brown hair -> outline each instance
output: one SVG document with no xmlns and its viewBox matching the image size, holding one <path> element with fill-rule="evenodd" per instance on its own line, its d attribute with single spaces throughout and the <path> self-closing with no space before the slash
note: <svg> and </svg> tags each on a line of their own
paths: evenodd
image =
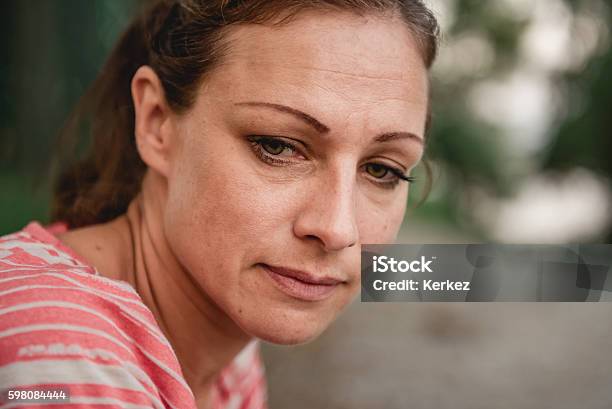
<svg viewBox="0 0 612 409">
<path fill-rule="evenodd" d="M 157 73 L 162 83 L 169 106 L 178 113 L 188 109 L 194 101 L 196 91 L 204 77 L 220 60 L 228 48 L 223 36 L 227 28 L 239 24 L 282 24 L 288 22 L 302 11 L 324 9 L 344 10 L 358 13 L 379 12 L 398 13 L 412 31 L 418 43 L 425 65 L 429 69 L 436 55 L 439 28 L 434 17 L 421 0 L 157 0 L 133 21 L 121 37 L 94 83 L 82 98 L 60 134 L 59 144 L 64 151 L 70 150 L 72 156 L 77 145 L 82 143 L 80 136 L 87 133 L 92 143 L 84 159 L 70 165 L 62 172 L 55 186 L 51 219 L 65 221 L 71 228 L 109 221 L 125 212 L 129 203 L 138 193 L 146 167 L 138 155 L 134 138 L 134 111 L 130 85 L 133 75 L 140 66 L 148 65 Z"/>
</svg>

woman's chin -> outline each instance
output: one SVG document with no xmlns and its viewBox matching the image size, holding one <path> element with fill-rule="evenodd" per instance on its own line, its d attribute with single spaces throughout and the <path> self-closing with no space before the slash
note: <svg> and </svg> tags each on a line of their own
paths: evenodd
<svg viewBox="0 0 612 409">
<path fill-rule="evenodd" d="M 314 340 L 323 332 L 324 328 L 319 331 L 309 331 L 302 328 L 298 329 L 286 329 L 263 330 L 256 335 L 255 336 L 259 339 L 273 344 L 289 346 L 294 345 L 304 344 Z"/>
<path fill-rule="evenodd" d="M 307 343 L 313 340 L 323 333 L 333 320 L 333 318 L 324 319 L 320 317 L 314 317 L 299 313 L 284 312 L 275 317 L 273 313 L 266 318 L 261 317 L 263 314 L 256 318 L 248 320 L 244 320 L 238 323 L 243 329 L 247 333 L 257 338 L 270 343 L 282 345 L 295 345 Z"/>
</svg>

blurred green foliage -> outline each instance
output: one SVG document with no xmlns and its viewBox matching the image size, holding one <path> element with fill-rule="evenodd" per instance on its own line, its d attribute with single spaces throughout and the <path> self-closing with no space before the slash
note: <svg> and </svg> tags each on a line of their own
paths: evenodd
<svg viewBox="0 0 612 409">
<path fill-rule="evenodd" d="M 566 74 L 564 80 L 568 83 L 570 104 L 568 108 L 568 114 L 548 152 L 546 152 L 545 167 L 558 170 L 565 170 L 574 166 L 580 166 L 591 169 L 612 178 L 612 76 L 612 52 L 608 52 L 594 59 L 584 72 L 574 72 Z"/>
<path fill-rule="evenodd" d="M 47 221 L 50 198 L 50 160 L 55 148 L 55 138 L 68 114 L 88 86 L 92 82 L 120 32 L 128 22 L 138 3 L 134 0 L 104 1 L 60 0 L 21 0 L 0 2 L 0 7 L 3 59 L 0 68 L 0 234 L 18 229 L 31 220 Z"/>
<path fill-rule="evenodd" d="M 569 111 L 566 119 L 560 127 L 555 139 L 545 154 L 545 158 L 543 164 L 544 168 L 562 171 L 578 166 L 589 169 L 606 178 L 608 182 L 612 181 L 612 76 L 612 51 L 595 58 L 584 72 L 566 74 L 565 79 L 569 89 Z M 607 225 L 604 239 L 606 243 L 612 243 L 612 225 Z"/>
<path fill-rule="evenodd" d="M 451 4 L 455 14 L 442 42 L 441 53 L 449 53 L 453 40 L 468 35 L 477 35 L 492 46 L 492 60 L 482 68 L 465 73 L 457 67 L 456 73 L 446 71 L 433 77 L 433 125 L 429 138 L 428 154 L 437 164 L 445 182 L 439 186 L 440 190 L 416 215 L 425 217 L 431 222 L 445 221 L 467 232 L 469 236 L 487 240 L 488 235 L 474 219 L 474 210 L 469 208 L 472 187 L 498 197 L 509 197 L 534 175 L 552 170 L 567 171 L 580 167 L 588 169 L 605 180 L 612 181 L 612 140 L 610 133 L 612 118 L 608 111 L 612 103 L 612 50 L 609 37 L 599 39 L 600 51 L 579 67 L 558 67 L 550 74 L 557 92 L 565 97 L 566 101 L 554 101 L 566 109 L 557 110 L 547 133 L 549 141 L 544 147 L 530 156 L 526 154 L 518 160 L 503 142 L 508 136 L 501 125 L 483 122 L 474 112 L 468 101 L 469 94 L 480 82 L 500 80 L 526 64 L 521 48 L 521 41 L 531 22 L 527 13 L 511 14 L 504 5 L 536 7 L 536 3 L 513 0 L 491 2 L 487 0 L 468 0 L 442 1 L 437 2 Z M 610 27 L 610 8 L 603 2 L 596 0 L 566 0 L 558 2 L 572 13 L 572 24 L 577 24 L 578 16 L 595 14 L 604 21 L 605 26 Z M 612 226 L 608 225 L 600 238 L 610 242 L 612 238 Z M 460 58 L 473 59 L 474 55 L 459 55 L 455 53 L 453 62 L 460 63 Z M 512 169 L 512 163 L 524 163 L 522 173 Z M 573 25 L 569 36 L 575 41 L 580 41 Z M 570 55 L 572 50 L 563 50 Z"/>
</svg>

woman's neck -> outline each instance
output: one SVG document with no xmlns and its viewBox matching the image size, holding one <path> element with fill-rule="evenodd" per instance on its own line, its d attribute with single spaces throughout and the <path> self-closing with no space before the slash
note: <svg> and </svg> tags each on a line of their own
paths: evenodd
<svg viewBox="0 0 612 409">
<path fill-rule="evenodd" d="M 211 389 L 218 374 L 251 339 L 222 311 L 215 304 L 182 267 L 172 252 L 164 236 L 162 204 L 155 190 L 155 184 L 145 178 L 142 192 L 132 201 L 126 214 L 108 223 L 70 231 L 59 237 L 63 241 L 94 266 L 103 276 L 128 282 L 134 287 L 144 302 L 154 315 L 159 325 L 171 344 L 181 365 L 185 377 L 199 403 L 208 400 Z"/>
</svg>

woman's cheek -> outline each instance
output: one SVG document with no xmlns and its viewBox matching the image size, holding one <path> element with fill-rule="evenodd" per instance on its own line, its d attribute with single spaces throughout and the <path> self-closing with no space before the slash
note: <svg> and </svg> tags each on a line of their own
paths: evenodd
<svg viewBox="0 0 612 409">
<path fill-rule="evenodd" d="M 203 265 L 211 266 L 213 260 L 223 259 L 232 265 L 217 265 L 215 270 L 237 270 L 249 263 L 253 253 L 252 248 L 267 238 L 273 237 L 276 229 L 280 228 L 279 211 L 281 207 L 278 203 L 279 195 L 267 191 L 265 187 L 260 185 L 243 169 L 237 169 L 224 163 L 209 161 L 206 169 L 188 175 L 178 185 L 171 200 L 170 217 L 181 221 L 176 224 L 181 228 L 174 228 L 176 239 L 181 242 L 183 263 L 191 269 L 203 270 Z M 204 270 L 191 273 L 204 274 Z"/>
<path fill-rule="evenodd" d="M 395 202 L 393 206 L 383 207 L 377 207 L 366 206 L 360 210 L 358 223 L 360 235 L 360 244 L 388 244 L 394 242 L 399 232 L 405 213 L 406 206 L 404 202 Z"/>
</svg>

